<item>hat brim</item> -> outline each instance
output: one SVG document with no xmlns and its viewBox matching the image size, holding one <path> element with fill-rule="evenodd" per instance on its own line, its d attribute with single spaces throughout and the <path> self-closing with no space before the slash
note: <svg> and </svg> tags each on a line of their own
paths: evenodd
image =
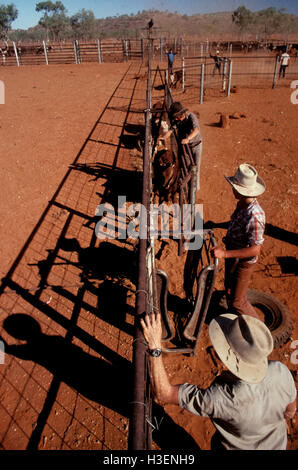
<svg viewBox="0 0 298 470">
<path fill-rule="evenodd" d="M 182 108 L 180 111 L 176 112 L 173 114 L 171 115 L 174 117 L 178 116 L 179 115 L 183 114 L 189 110 L 186 108 Z"/>
<path fill-rule="evenodd" d="M 266 186 L 263 180 L 262 180 L 258 175 L 257 180 L 255 185 L 249 188 L 244 186 L 239 185 L 235 180 L 234 176 L 226 177 L 225 175 L 225 178 L 239 194 L 248 197 L 255 197 L 260 195 L 263 194 L 266 189 Z"/>
<path fill-rule="evenodd" d="M 253 365 L 243 361 L 231 348 L 227 340 L 225 335 L 229 330 L 231 323 L 238 316 L 233 314 L 223 314 L 212 320 L 209 326 L 209 336 L 216 352 L 221 360 L 234 375 L 248 383 L 260 383 L 266 375 L 268 367 L 268 362 L 267 357 Z"/>
</svg>

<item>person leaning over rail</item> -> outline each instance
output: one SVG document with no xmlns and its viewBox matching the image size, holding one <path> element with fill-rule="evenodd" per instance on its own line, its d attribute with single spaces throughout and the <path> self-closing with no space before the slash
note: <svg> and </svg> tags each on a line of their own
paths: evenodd
<svg viewBox="0 0 298 470">
<path fill-rule="evenodd" d="M 257 200 L 257 196 L 261 195 L 266 189 L 264 181 L 259 177 L 256 169 L 249 164 L 244 163 L 239 166 L 234 176 L 229 177 L 225 177 L 232 187 L 234 196 L 238 202 L 236 208 L 231 217 L 226 235 L 223 239 L 226 249 L 218 247 L 211 249 L 216 258 L 221 258 L 225 259 L 225 288 L 228 307 L 232 313 L 250 315 L 258 318 L 258 314 L 248 300 L 247 295 L 247 290 L 261 250 L 261 246 L 264 241 L 265 219 L 265 214 Z"/>
<path fill-rule="evenodd" d="M 171 105 L 169 114 L 171 119 L 174 123 L 169 130 L 163 137 L 164 140 L 167 140 L 175 129 L 177 132 L 179 141 L 184 145 L 188 144 L 193 156 L 195 163 L 197 167 L 197 189 L 200 189 L 200 169 L 202 153 L 202 139 L 199 122 L 197 116 L 193 113 L 188 111 L 188 109 L 182 106 L 181 102 L 175 102 Z"/>
<path fill-rule="evenodd" d="M 160 313 L 144 316 L 140 321 L 148 348 L 150 376 L 155 401 L 165 404 L 176 404 L 196 415 L 210 418 L 216 429 L 211 444 L 211 450 L 285 450 L 287 446 L 287 424 L 285 420 L 294 418 L 296 410 L 296 390 L 293 378 L 287 367 L 278 361 L 268 361 L 268 357 L 273 348 L 273 339 L 270 331 L 264 323 L 252 316 L 227 314 L 221 315 L 212 320 L 209 326 L 210 339 L 217 354 L 226 368 L 207 389 L 202 389 L 197 385 L 187 383 L 176 385 L 171 384 L 164 366 L 162 355 L 162 329 Z"/>
</svg>

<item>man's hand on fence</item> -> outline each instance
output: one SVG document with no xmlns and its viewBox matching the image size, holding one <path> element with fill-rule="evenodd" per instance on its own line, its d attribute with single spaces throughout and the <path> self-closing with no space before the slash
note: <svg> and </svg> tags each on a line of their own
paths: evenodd
<svg viewBox="0 0 298 470">
<path fill-rule="evenodd" d="M 141 326 L 142 326 L 145 339 L 147 341 L 149 349 L 161 348 L 162 329 L 161 318 L 160 313 L 153 313 L 150 315 L 147 314 L 144 318 L 140 320 Z"/>
</svg>

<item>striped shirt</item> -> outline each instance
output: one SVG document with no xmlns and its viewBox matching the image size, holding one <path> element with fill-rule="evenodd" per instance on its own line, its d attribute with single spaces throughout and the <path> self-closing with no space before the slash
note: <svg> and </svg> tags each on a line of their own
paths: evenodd
<svg viewBox="0 0 298 470">
<path fill-rule="evenodd" d="M 236 209 L 232 215 L 224 241 L 228 250 L 239 249 L 249 247 L 255 244 L 258 245 L 262 245 L 264 241 L 265 219 L 265 214 L 263 210 L 255 198 L 247 207 L 240 207 L 238 202 Z M 257 256 L 248 259 L 251 264 L 257 261 Z"/>
</svg>

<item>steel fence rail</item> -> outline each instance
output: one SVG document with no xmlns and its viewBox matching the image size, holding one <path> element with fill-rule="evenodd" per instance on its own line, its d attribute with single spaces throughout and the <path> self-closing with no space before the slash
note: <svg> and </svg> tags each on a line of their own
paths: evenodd
<svg viewBox="0 0 298 470">
<path fill-rule="evenodd" d="M 147 91 L 147 108 L 145 111 L 145 139 L 143 157 L 143 178 L 142 201 L 140 217 L 139 255 L 138 262 L 138 277 L 136 297 L 136 317 L 135 334 L 133 346 L 133 368 L 134 372 L 133 385 L 133 391 L 129 438 L 129 448 L 133 450 L 144 450 L 150 448 L 151 444 L 151 434 L 150 430 L 151 414 L 151 401 L 150 384 L 146 351 L 146 344 L 139 323 L 139 318 L 152 311 L 152 291 L 149 285 L 149 266 L 152 262 L 149 240 L 151 187 L 150 183 L 151 175 L 151 115 L 150 111 L 151 105 L 151 85 L 150 62 L 149 60 L 148 68 Z M 152 265 L 150 270 L 152 275 Z"/>
</svg>

